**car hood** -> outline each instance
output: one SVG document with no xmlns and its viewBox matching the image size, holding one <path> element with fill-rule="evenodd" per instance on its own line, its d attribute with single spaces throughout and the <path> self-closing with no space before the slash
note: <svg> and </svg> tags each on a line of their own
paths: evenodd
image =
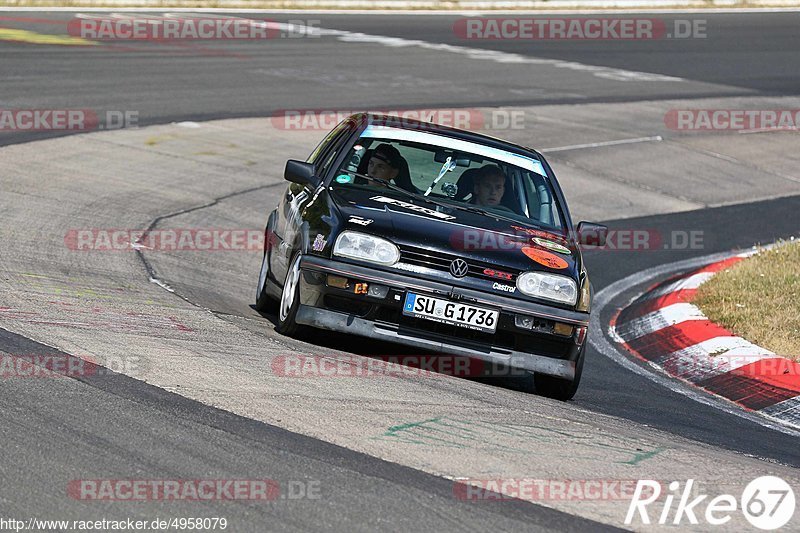
<svg viewBox="0 0 800 533">
<path fill-rule="evenodd" d="M 401 252 L 423 249 L 443 257 L 457 257 L 489 264 L 519 272 L 535 270 L 567 275 L 577 280 L 580 258 L 578 249 L 561 234 L 530 224 L 428 202 L 390 190 L 381 191 L 352 188 L 339 188 L 332 192 L 332 196 L 343 217 L 342 228 L 373 234 L 390 239 L 401 248 Z"/>
</svg>

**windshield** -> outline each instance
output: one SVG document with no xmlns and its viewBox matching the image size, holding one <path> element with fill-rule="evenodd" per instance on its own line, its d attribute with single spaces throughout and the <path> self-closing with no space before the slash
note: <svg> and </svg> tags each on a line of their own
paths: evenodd
<svg viewBox="0 0 800 533">
<path fill-rule="evenodd" d="M 561 212 L 540 161 L 490 147 L 424 132 L 387 128 L 369 127 L 350 150 L 331 184 L 334 188 L 363 187 L 378 190 L 401 190 L 409 196 L 454 207 L 481 211 L 494 216 L 561 230 L 563 223 Z"/>
</svg>

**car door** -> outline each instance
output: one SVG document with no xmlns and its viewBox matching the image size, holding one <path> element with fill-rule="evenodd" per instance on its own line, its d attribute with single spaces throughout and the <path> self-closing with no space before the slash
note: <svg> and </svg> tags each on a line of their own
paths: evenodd
<svg viewBox="0 0 800 533">
<path fill-rule="evenodd" d="M 277 219 L 275 224 L 276 244 L 274 251 L 271 255 L 270 268 L 277 280 L 284 280 L 293 253 L 300 243 L 299 233 L 302 226 L 302 214 L 307 203 L 314 192 L 310 187 L 295 183 L 289 183 L 280 201 L 277 211 Z M 345 120 L 332 130 L 315 149 L 306 161 L 317 165 L 317 176 L 325 177 L 340 150 L 353 131 L 352 123 Z"/>
</svg>

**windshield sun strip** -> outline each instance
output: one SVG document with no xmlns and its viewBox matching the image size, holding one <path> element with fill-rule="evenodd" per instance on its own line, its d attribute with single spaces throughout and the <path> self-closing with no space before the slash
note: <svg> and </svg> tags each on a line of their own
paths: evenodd
<svg viewBox="0 0 800 533">
<path fill-rule="evenodd" d="M 390 140 L 397 140 L 415 142 L 454 150 L 460 152 L 470 153 L 516 166 L 546 176 L 544 168 L 541 161 L 506 151 L 442 135 L 418 131 L 410 131 L 397 128 L 370 125 L 362 133 L 360 137 Z"/>
</svg>

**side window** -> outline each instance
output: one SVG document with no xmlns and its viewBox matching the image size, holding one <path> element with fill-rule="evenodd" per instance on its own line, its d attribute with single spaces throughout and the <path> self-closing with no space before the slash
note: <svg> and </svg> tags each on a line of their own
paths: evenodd
<svg viewBox="0 0 800 533">
<path fill-rule="evenodd" d="M 528 205 L 530 212 L 530 218 L 537 220 L 545 224 L 557 227 L 562 227 L 562 223 L 559 210 L 557 205 L 557 201 L 554 197 L 551 190 L 547 184 L 545 177 L 535 173 L 530 174 L 531 179 L 525 180 Z"/>
<path fill-rule="evenodd" d="M 318 158 L 323 151 L 327 148 L 331 141 L 336 135 L 338 132 L 338 125 L 335 129 L 328 133 L 325 137 L 317 146 L 307 159 L 307 163 L 315 163 Z"/>
<path fill-rule="evenodd" d="M 327 175 L 349 136 L 351 132 L 352 123 L 348 122 L 343 122 L 332 131 L 315 151 L 308 160 L 317 166 L 317 175 L 324 179 Z"/>
<path fill-rule="evenodd" d="M 325 160 L 319 168 L 318 173 L 319 176 L 324 177 L 328 172 L 333 162 L 340 151 L 341 145 L 338 145 L 333 149 L 325 156 Z"/>
<path fill-rule="evenodd" d="M 319 166 L 322 158 L 324 157 L 327 163 L 327 150 L 334 145 L 336 140 L 340 140 L 343 133 L 349 128 L 350 124 L 345 120 L 338 125 L 321 141 L 308 158 L 307 162 L 316 164 Z"/>
</svg>

